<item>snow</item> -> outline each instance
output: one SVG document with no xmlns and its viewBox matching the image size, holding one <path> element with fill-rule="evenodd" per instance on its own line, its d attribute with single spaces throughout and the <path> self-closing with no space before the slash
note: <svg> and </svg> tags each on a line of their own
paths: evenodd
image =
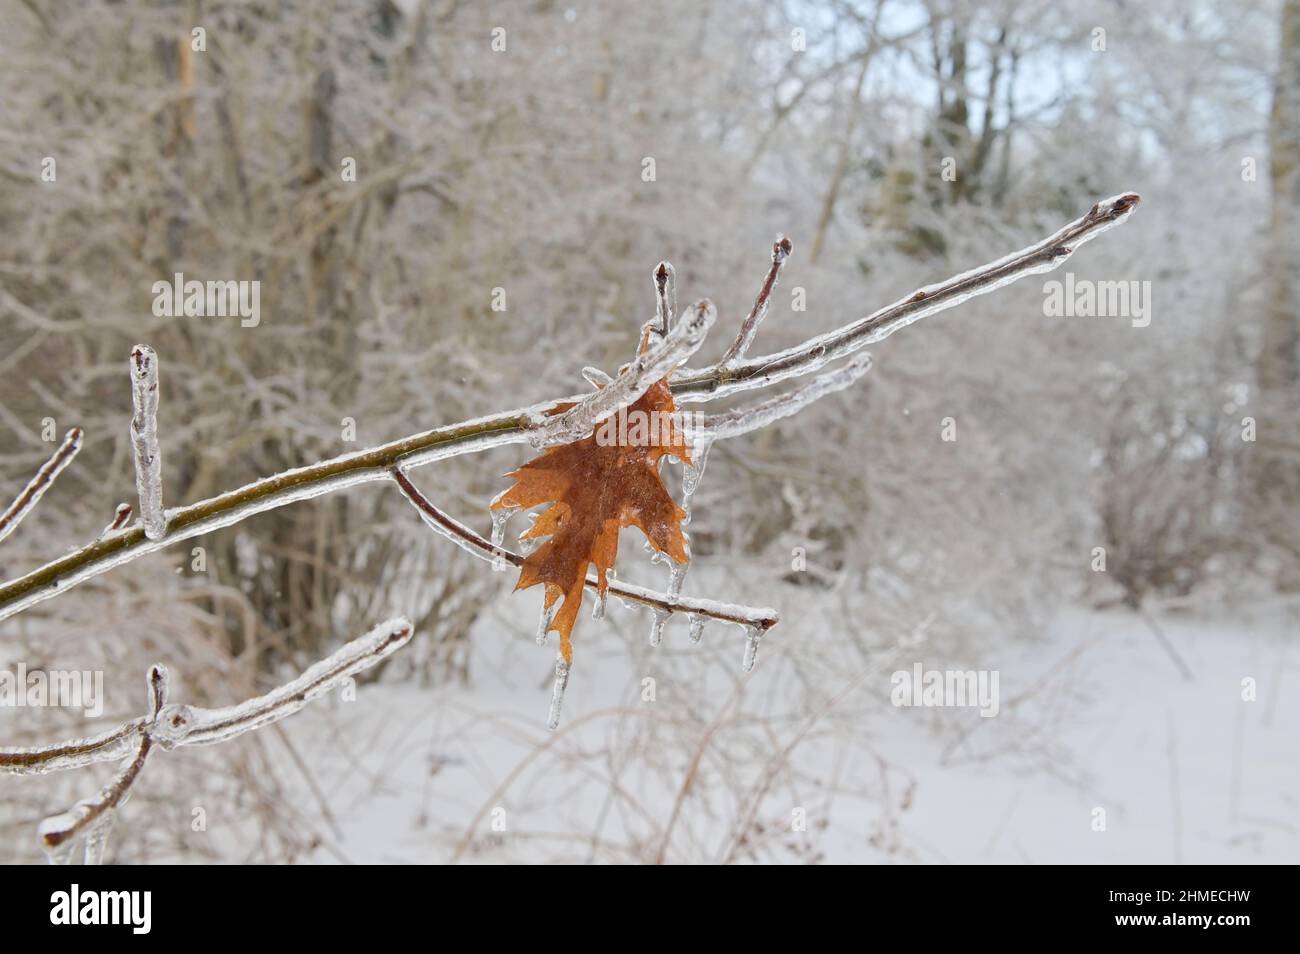
<svg viewBox="0 0 1300 954">
<path fill-rule="evenodd" d="M 809 739 L 789 751 L 803 778 L 823 780 L 798 791 L 816 853 L 832 862 L 910 861 L 972 863 L 1296 862 L 1300 856 L 1294 801 L 1300 788 L 1300 745 L 1294 731 L 1300 708 L 1288 685 L 1300 659 L 1280 617 L 1242 623 L 1163 616 L 1160 621 L 1198 676 L 1185 682 L 1137 616 L 1070 610 L 1059 617 L 1040 643 L 999 660 L 1004 695 L 1002 716 L 986 720 L 971 712 L 889 707 L 887 666 L 840 701 L 840 707 L 871 701 L 871 718 L 854 719 L 848 737 Z M 342 721 L 320 706 L 283 725 L 319 767 L 343 837 L 316 861 L 403 862 L 466 860 L 615 860 L 596 845 L 655 843 L 670 814 L 692 749 L 661 764 L 649 753 L 622 755 L 617 781 L 655 821 L 607 816 L 612 789 L 603 747 L 648 720 L 688 721 L 691 742 L 732 704 L 725 691 L 711 699 L 685 698 L 665 670 L 658 673 L 658 701 L 641 700 L 643 664 L 616 644 L 619 633 L 589 634 L 582 681 L 569 693 L 567 722 L 548 749 L 536 729 L 537 683 L 510 677 L 526 649 L 490 626 L 475 632 L 475 685 L 424 690 L 407 685 L 367 685 Z M 725 831 L 741 807 L 725 793 L 705 790 L 686 802 L 667 849 L 667 860 L 709 860 L 724 851 Z M 801 636 L 790 631 L 747 679 L 746 690 L 774 712 L 798 689 L 785 670 Z M 788 828 L 793 794 L 774 787 L 757 803 L 758 821 Z M 878 774 L 878 758 L 898 770 L 887 799 L 863 788 Z M 750 753 L 760 766 L 795 733 L 775 724 L 769 750 Z M 1240 678 L 1259 677 L 1259 702 L 1240 701 Z M 505 833 L 493 833 L 486 819 L 500 805 L 511 819 Z M 1056 667 L 1045 692 L 1011 704 Z M 568 679 L 557 668 L 552 704 L 563 698 Z M 1106 809 L 1106 831 L 1092 831 L 1092 812 Z M 654 658 L 671 661 L 672 639 Z M 689 665 L 708 667 L 695 650 Z M 709 759 L 727 758 L 713 747 Z"/>
</svg>

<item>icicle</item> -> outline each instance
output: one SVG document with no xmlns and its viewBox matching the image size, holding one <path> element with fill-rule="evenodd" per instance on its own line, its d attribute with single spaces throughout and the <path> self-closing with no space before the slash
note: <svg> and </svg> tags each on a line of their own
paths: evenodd
<svg viewBox="0 0 1300 954">
<path fill-rule="evenodd" d="M 598 591 L 593 605 L 592 614 L 592 620 L 603 620 L 606 612 L 607 596 L 607 592 L 602 592 Z"/>
<path fill-rule="evenodd" d="M 504 541 L 506 523 L 518 508 L 506 507 L 490 511 L 491 519 L 491 534 L 490 541 L 493 547 L 499 549 Z M 494 556 L 492 564 L 494 572 L 505 572 L 509 566 L 508 562 L 501 553 L 497 552 Z"/>
<path fill-rule="evenodd" d="M 548 607 L 544 605 L 540 613 L 536 636 L 536 642 L 538 646 L 546 646 L 548 630 L 556 615 L 560 606 L 560 600 L 558 599 Z"/>
<path fill-rule="evenodd" d="M 706 620 L 704 616 L 697 614 L 690 614 L 688 618 L 689 622 L 689 627 L 688 636 L 692 644 L 699 644 L 702 638 L 704 628 Z"/>
<path fill-rule="evenodd" d="M 692 499 L 698 488 L 706 465 L 709 452 L 713 442 L 708 438 L 697 438 L 692 449 L 692 462 L 684 466 L 683 475 L 683 490 L 682 509 L 686 512 L 685 517 L 681 520 L 682 525 L 688 525 L 692 517 Z"/>
<path fill-rule="evenodd" d="M 666 594 L 670 600 L 676 601 L 680 595 L 688 564 L 678 563 L 675 561 L 670 561 L 670 576 L 668 589 Z"/>
<path fill-rule="evenodd" d="M 655 608 L 653 612 L 653 617 L 649 641 L 652 647 L 658 647 L 661 643 L 665 625 L 671 615 L 669 611 L 659 608 Z"/>
<path fill-rule="evenodd" d="M 115 813 L 110 811 L 97 823 L 90 828 L 85 836 L 84 857 L 84 864 L 88 866 L 93 865 L 102 865 L 106 850 L 107 841 L 111 830 Z"/>
<path fill-rule="evenodd" d="M 135 454 L 137 489 L 139 500 L 139 515 L 148 539 L 157 540 L 164 536 L 167 522 L 162 502 L 161 455 L 158 437 L 157 416 L 159 392 L 157 355 L 149 346 L 137 344 L 132 350 L 129 363 L 131 374 L 134 414 L 130 423 L 130 435 Z"/>
<path fill-rule="evenodd" d="M 74 842 L 70 839 L 55 847 L 44 847 L 43 849 L 49 865 L 70 865 L 74 847 Z"/>
<path fill-rule="evenodd" d="M 557 653 L 555 669 L 555 677 L 547 724 L 548 729 L 553 731 L 558 728 L 561 710 L 568 681 L 570 668 L 562 654 Z"/>
<path fill-rule="evenodd" d="M 746 644 L 742 667 L 743 671 L 747 673 L 753 671 L 758 651 L 759 641 L 762 635 L 762 630 L 756 626 L 746 626 Z"/>
</svg>

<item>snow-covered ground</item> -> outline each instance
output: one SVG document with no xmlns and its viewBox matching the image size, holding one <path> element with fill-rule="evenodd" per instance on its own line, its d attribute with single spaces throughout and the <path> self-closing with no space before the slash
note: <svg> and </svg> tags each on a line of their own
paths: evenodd
<svg viewBox="0 0 1300 954">
<path fill-rule="evenodd" d="M 475 632 L 472 687 L 426 689 L 393 683 L 366 686 L 352 704 L 332 699 L 282 724 L 318 773 L 307 803 L 327 803 L 333 820 L 315 860 L 392 861 L 618 860 L 815 859 L 837 862 L 913 861 L 987 863 L 1300 862 L 1300 706 L 1295 693 L 1299 654 L 1282 611 L 1210 621 L 1160 614 L 1158 623 L 1194 675 L 1186 680 L 1141 616 L 1074 610 L 1060 614 L 1044 640 L 999 660 L 1001 713 L 985 720 L 971 710 L 895 708 L 888 704 L 892 661 L 862 677 L 846 670 L 840 683 L 811 687 L 790 677 L 782 652 L 766 652 L 748 681 L 709 686 L 708 699 L 682 698 L 670 671 L 739 669 L 741 639 L 723 630 L 697 648 L 670 627 L 663 650 L 673 665 L 659 673 L 654 702 L 643 699 L 654 656 L 623 650 L 613 632 L 580 648 L 559 734 L 545 732 L 551 654 L 507 627 L 482 626 Z M 817 720 L 784 718 L 783 695 L 836 700 Z M 741 720 L 734 691 L 738 685 L 769 721 Z M 1256 701 L 1243 701 L 1243 678 L 1256 680 Z M 743 849 L 752 840 L 765 846 L 753 856 Z M 801 813 L 808 831 L 790 831 Z"/>
</svg>

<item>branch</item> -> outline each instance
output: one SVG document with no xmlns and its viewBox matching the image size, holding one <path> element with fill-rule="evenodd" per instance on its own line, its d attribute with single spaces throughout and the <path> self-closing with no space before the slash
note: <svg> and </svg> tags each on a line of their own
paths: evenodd
<svg viewBox="0 0 1300 954">
<path fill-rule="evenodd" d="M 166 518 L 162 504 L 161 453 L 157 435 L 158 375 L 157 355 L 149 346 L 137 344 L 130 354 L 130 364 L 134 412 L 130 426 L 131 442 L 134 451 L 139 512 L 146 536 L 151 540 L 159 540 L 166 533 Z"/>
<path fill-rule="evenodd" d="M 760 403 L 719 414 L 704 416 L 697 427 L 690 429 L 689 433 L 694 440 L 710 440 L 735 437 L 766 426 L 778 420 L 795 414 L 822 397 L 849 387 L 864 375 L 873 366 L 870 353 L 861 353 L 836 370 L 824 373 L 802 387 Z"/>
<path fill-rule="evenodd" d="M 33 477 L 14 501 L 0 516 L 0 542 L 8 537 L 35 506 L 48 488 L 79 451 L 82 445 L 83 431 L 79 428 L 73 428 L 67 432 L 62 444 Z"/>
<path fill-rule="evenodd" d="M 771 296 L 779 277 L 783 265 L 792 251 L 792 244 L 789 239 L 779 235 L 772 248 L 771 265 L 752 308 L 742 325 L 736 339 L 723 356 L 719 363 L 720 367 L 725 368 L 731 366 L 744 357 L 769 309 Z"/>
<path fill-rule="evenodd" d="M 779 622 L 779 614 L 771 608 L 757 608 L 682 597 L 675 599 L 643 587 L 617 581 L 609 581 L 606 592 L 625 600 L 640 603 L 662 613 L 681 613 L 713 619 L 765 632 Z M 427 525 L 471 554 L 490 563 L 503 560 L 517 567 L 525 561 L 523 556 L 493 544 L 439 509 L 411 482 L 401 468 L 393 468 L 392 477 L 408 500 L 420 513 Z M 587 588 L 598 590 L 598 582 L 593 575 L 586 579 Z"/>
<path fill-rule="evenodd" d="M 218 743 L 286 717 L 343 680 L 383 660 L 409 641 L 414 631 L 409 621 L 400 617 L 386 621 L 308 669 L 296 679 L 267 694 L 227 708 L 211 709 L 165 703 L 165 689 L 160 686 L 156 672 L 166 679 L 160 666 L 150 670 L 151 712 L 95 737 L 61 742 L 44 747 L 0 749 L 0 775 L 33 775 L 122 759 L 149 740 L 165 751 L 182 745 Z"/>
<path fill-rule="evenodd" d="M 277 474 L 171 512 L 166 533 L 157 540 L 148 540 L 139 526 L 108 535 L 0 587 L 0 621 L 110 569 L 175 543 L 239 522 L 252 515 L 368 481 L 390 479 L 392 466 L 408 468 L 455 456 L 528 440 L 546 411 L 562 403 L 583 401 L 586 394 L 425 431 L 379 446 Z M 678 401 L 704 402 L 736 392 L 758 388 L 821 368 L 826 362 L 880 339 L 912 322 L 1024 277 L 1056 268 L 1083 243 L 1124 221 L 1140 201 L 1135 193 L 1127 193 L 1095 205 L 1089 212 L 1038 244 L 913 295 L 837 331 L 776 354 L 740 362 L 726 369 L 719 366 L 678 374 L 670 384 Z"/>
<path fill-rule="evenodd" d="M 958 275 L 942 283 L 924 287 L 905 298 L 841 328 L 775 354 L 740 362 L 730 367 L 715 366 L 677 376 L 671 384 L 676 400 L 702 401 L 765 386 L 817 370 L 829 362 L 882 339 L 921 318 L 961 304 L 975 296 L 989 293 L 1028 275 L 1044 273 L 1060 266 L 1083 244 L 1126 220 L 1141 198 L 1131 191 L 1095 204 L 1089 212 L 1042 241 L 990 263 Z"/>
</svg>

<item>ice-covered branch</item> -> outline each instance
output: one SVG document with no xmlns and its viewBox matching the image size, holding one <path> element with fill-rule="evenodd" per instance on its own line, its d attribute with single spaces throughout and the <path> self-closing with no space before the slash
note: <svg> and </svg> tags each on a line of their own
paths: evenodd
<svg viewBox="0 0 1300 954">
<path fill-rule="evenodd" d="M 72 460 L 81 448 L 83 433 L 80 428 L 73 428 L 67 432 L 61 445 L 32 478 L 13 502 L 0 516 L 0 542 L 10 535 L 24 518 L 35 506 L 58 475 Z"/>
<path fill-rule="evenodd" d="M 738 436 L 766 426 L 778 420 L 795 414 L 822 397 L 849 387 L 871 369 L 872 359 L 868 352 L 856 355 L 840 368 L 821 374 L 810 382 L 792 391 L 753 405 L 696 419 L 697 425 L 689 431 L 693 439 L 724 439 Z"/>
<path fill-rule="evenodd" d="M 390 479 L 392 466 L 413 467 L 458 455 L 530 440 L 545 412 L 563 403 L 579 402 L 593 395 L 580 395 L 421 432 L 371 448 L 277 474 L 170 512 L 166 533 L 157 540 L 148 539 L 140 527 L 125 527 L 56 559 L 15 580 L 0 584 L 0 619 L 4 619 L 110 569 L 175 543 L 239 522 L 253 515 L 367 481 Z M 844 327 L 777 354 L 740 361 L 733 365 L 678 372 L 670 383 L 678 401 L 705 401 L 739 391 L 754 389 L 819 369 L 833 358 L 874 342 L 924 316 L 949 308 L 1022 277 L 1058 267 L 1080 245 L 1127 219 L 1140 200 L 1135 193 L 1126 193 L 1095 205 L 1089 212 L 1041 242 L 994 262 L 917 292 L 907 298 Z"/>
<path fill-rule="evenodd" d="M 629 363 L 609 385 L 580 399 L 574 406 L 560 414 L 539 418 L 530 435 L 530 440 L 537 448 L 569 443 L 589 437 L 601 422 L 637 400 L 654 384 L 664 378 L 699 348 L 717 317 L 715 306 L 706 298 L 693 306 L 688 316 L 677 322 L 660 342 L 652 345 Z"/>
<path fill-rule="evenodd" d="M 660 612 L 686 614 L 759 629 L 764 632 L 779 623 L 779 616 L 775 610 L 768 608 L 757 608 L 682 597 L 674 599 L 649 589 L 624 582 L 609 581 L 608 593 L 625 600 L 640 603 Z M 470 553 L 489 562 L 503 560 L 515 566 L 521 565 L 525 559 L 521 555 L 493 544 L 439 509 L 415 486 L 400 468 L 394 468 L 392 476 L 407 499 L 419 512 L 428 526 Z M 599 587 L 595 576 L 588 576 L 586 586 L 594 591 Z"/>
<path fill-rule="evenodd" d="M 306 703 L 395 652 L 409 641 L 414 630 L 409 621 L 400 617 L 386 621 L 306 670 L 301 676 L 267 694 L 227 708 L 209 709 L 165 703 L 165 675 L 159 666 L 150 670 L 150 713 L 94 737 L 61 742 L 41 747 L 0 749 L 0 775 L 35 775 L 107 761 L 118 761 L 139 749 L 145 739 L 165 750 L 179 746 L 220 742 L 278 720 L 301 709 Z"/>
<path fill-rule="evenodd" d="M 662 337 L 668 334 L 676 317 L 677 304 L 675 270 L 669 261 L 661 261 L 652 273 L 652 280 L 656 295 L 656 313 L 658 324 L 658 334 Z"/>
<path fill-rule="evenodd" d="M 743 323 L 735 340 L 725 353 L 719 363 L 719 367 L 729 367 L 744 357 L 769 309 L 771 296 L 777 283 L 781 269 L 792 251 L 792 243 L 784 236 L 779 236 L 772 248 L 771 264 L 752 308 Z"/>
<path fill-rule="evenodd" d="M 114 810 L 121 803 L 139 774 L 153 746 L 153 739 L 149 731 L 141 731 L 135 757 L 103 788 L 95 795 L 79 802 L 67 811 L 47 818 L 38 826 L 38 836 L 52 862 L 67 861 L 67 852 L 61 849 L 82 833 L 86 834 L 86 864 L 101 863 Z M 146 675 L 149 703 L 147 721 L 154 722 L 166 702 L 167 676 L 164 668 L 154 664 Z"/>
<path fill-rule="evenodd" d="M 377 663 L 402 647 L 410 640 L 413 630 L 411 623 L 403 618 L 395 618 L 380 624 L 368 633 L 349 642 L 329 657 L 316 663 L 297 678 L 267 694 L 230 707 L 210 709 L 174 704 L 163 706 L 151 728 L 152 735 L 164 749 L 182 745 L 219 743 L 276 721 L 300 710 L 311 700 L 331 690 L 347 679 Z"/>
<path fill-rule="evenodd" d="M 934 285 L 923 287 L 905 298 L 830 333 L 815 337 L 784 351 L 726 366 L 722 365 L 678 374 L 671 383 L 677 401 L 702 401 L 765 386 L 820 369 L 828 363 L 882 339 L 921 318 L 959 305 L 973 297 L 992 292 L 1028 275 L 1044 273 L 1060 266 L 1083 244 L 1125 221 L 1140 201 L 1138 194 L 1129 192 L 1097 203 L 1084 215 L 1038 243 Z"/>
<path fill-rule="evenodd" d="M 161 456 L 158 438 L 157 419 L 159 385 L 157 356 L 151 347 L 139 344 L 132 349 L 129 361 L 131 376 L 134 413 L 130 424 L 131 441 L 134 452 L 139 511 L 145 534 L 151 540 L 160 540 L 166 531 L 166 519 L 162 503 Z"/>
</svg>

